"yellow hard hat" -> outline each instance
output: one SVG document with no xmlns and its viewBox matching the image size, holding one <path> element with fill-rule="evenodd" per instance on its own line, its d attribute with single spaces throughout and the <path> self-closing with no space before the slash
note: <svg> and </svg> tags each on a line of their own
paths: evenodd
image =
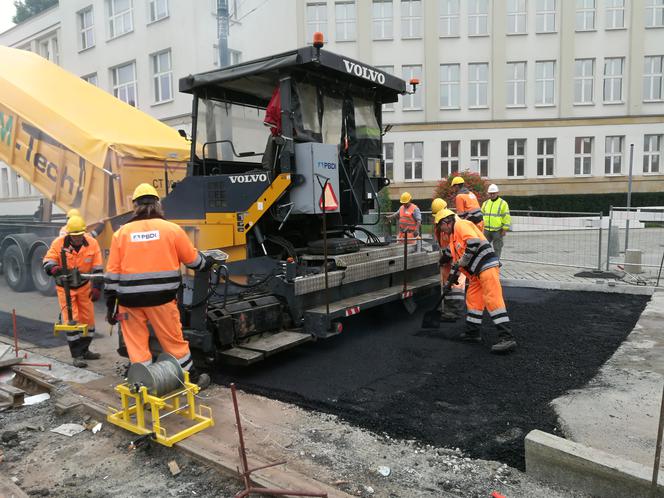
<svg viewBox="0 0 664 498">
<path fill-rule="evenodd" d="M 412 198 L 411 194 L 408 192 L 403 192 L 400 197 L 400 202 L 401 204 L 405 204 L 410 202 Z"/>
<path fill-rule="evenodd" d="M 86 232 L 86 226 L 85 222 L 82 217 L 74 215 L 69 218 L 66 225 L 66 231 L 68 235 L 80 235 Z"/>
<path fill-rule="evenodd" d="M 450 216 L 454 216 L 454 212 L 446 208 L 444 208 L 435 213 L 434 220 L 435 224 L 437 224 L 442 220 Z"/>
<path fill-rule="evenodd" d="M 453 178 L 451 184 L 452 186 L 462 184 L 464 184 L 464 180 L 462 177 L 458 176 Z"/>
<path fill-rule="evenodd" d="M 79 210 L 75 208 L 72 208 L 67 212 L 66 217 L 67 220 L 71 218 L 73 216 L 81 216 L 81 214 Z"/>
<path fill-rule="evenodd" d="M 434 215 L 442 209 L 446 209 L 447 205 L 446 201 L 441 198 L 434 198 L 431 204 L 431 211 Z"/>
<path fill-rule="evenodd" d="M 147 183 L 143 183 L 138 185 L 134 191 L 132 198 L 132 201 L 135 201 L 140 198 L 146 196 L 152 196 L 158 198 L 160 197 L 156 189 L 151 185 Z"/>
</svg>

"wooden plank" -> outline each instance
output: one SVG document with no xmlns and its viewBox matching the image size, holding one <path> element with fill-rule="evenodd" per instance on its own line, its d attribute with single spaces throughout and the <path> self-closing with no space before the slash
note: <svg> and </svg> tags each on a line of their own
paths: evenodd
<svg viewBox="0 0 664 498">
<path fill-rule="evenodd" d="M 23 405 L 24 401 L 25 391 L 8 384 L 0 384 L 0 398 L 4 398 L 11 402 L 12 406 L 17 407 Z"/>
<path fill-rule="evenodd" d="M 283 331 L 274 334 L 265 336 L 242 345 L 243 348 L 262 352 L 267 356 L 308 341 L 312 340 L 312 336 L 309 334 L 287 331 Z"/>
</svg>

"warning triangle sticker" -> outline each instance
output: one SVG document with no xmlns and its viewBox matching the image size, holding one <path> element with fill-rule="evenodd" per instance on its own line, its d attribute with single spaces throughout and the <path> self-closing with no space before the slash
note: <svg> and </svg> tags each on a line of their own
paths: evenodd
<svg viewBox="0 0 664 498">
<path fill-rule="evenodd" d="M 319 201 L 319 206 L 322 211 L 323 209 L 323 198 L 325 203 L 324 211 L 334 211 L 339 209 L 338 201 L 330 183 L 327 183 Z"/>
</svg>

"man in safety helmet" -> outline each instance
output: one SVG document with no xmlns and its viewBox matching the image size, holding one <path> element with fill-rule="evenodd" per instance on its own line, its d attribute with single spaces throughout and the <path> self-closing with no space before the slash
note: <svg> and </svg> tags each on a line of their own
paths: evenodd
<svg viewBox="0 0 664 498">
<path fill-rule="evenodd" d="M 511 225 L 511 219 L 509 207 L 506 201 L 499 196 L 499 189 L 497 185 L 491 184 L 488 188 L 489 198 L 482 205 L 482 211 L 484 218 L 484 234 L 487 239 L 492 245 L 496 254 L 500 259 L 503 246 L 503 239 Z"/>
<path fill-rule="evenodd" d="M 87 227 L 89 235 L 95 238 L 103 232 L 104 226 L 104 222 L 99 222 L 91 227 L 89 226 Z M 66 222 L 73 216 L 77 216 L 82 217 L 80 212 L 77 208 L 72 208 L 67 212 L 66 217 Z M 66 227 L 66 223 L 59 231 L 59 236 L 63 236 L 67 235 Z"/>
<path fill-rule="evenodd" d="M 482 230 L 483 228 L 483 218 L 481 209 L 476 195 L 465 186 L 465 181 L 460 175 L 452 179 L 451 183 L 452 189 L 455 194 L 455 202 L 456 214 L 461 218 L 473 222 Z"/>
<path fill-rule="evenodd" d="M 68 270 L 78 269 L 81 274 L 102 273 L 103 269 L 101 251 L 98 242 L 90 235 L 86 233 L 86 226 L 84 221 L 79 215 L 72 215 L 69 219 L 65 228 L 66 234 L 54 240 L 43 259 L 43 267 L 46 273 L 55 277 L 58 300 L 63 324 L 67 322 L 67 312 L 65 291 L 63 287 L 63 280 L 70 277 L 63 271 L 62 252 L 64 248 Z M 67 338 L 74 366 L 83 368 L 87 366 L 86 360 L 94 360 L 101 357 L 98 353 L 90 351 L 89 347 L 95 333 L 95 322 L 93 301 L 97 301 L 101 294 L 102 278 L 91 281 L 83 277 L 79 283 L 69 282 L 73 320 L 79 323 L 88 325 L 88 335 L 84 338 L 79 331 L 67 331 Z"/>
<path fill-rule="evenodd" d="M 136 187 L 132 197 L 134 208 L 134 217 L 114 233 L 105 277 L 107 302 L 107 321 L 113 325 L 121 319 L 122 332 L 130 362 L 148 365 L 152 362 L 152 354 L 149 348 L 149 322 L 163 351 L 174 356 L 184 370 L 189 371 L 191 380 L 204 389 L 211 381 L 208 375 L 197 371 L 193 365 L 189 344 L 184 338 L 176 299 L 176 295 L 181 283 L 180 264 L 196 271 L 209 270 L 213 262 L 195 249 L 185 232 L 180 226 L 165 220 L 158 193 L 152 185 L 145 183 Z"/>
<path fill-rule="evenodd" d="M 484 309 L 487 309 L 498 332 L 498 340 L 491 348 L 492 353 L 506 353 L 516 349 L 516 341 L 512 333 L 499 278 L 499 261 L 492 248 L 477 226 L 472 222 L 458 218 L 451 210 L 443 209 L 437 213 L 434 220 L 440 230 L 450 237 L 449 247 L 454 267 L 459 269 L 468 279 L 468 287 L 466 291 L 466 330 L 459 338 L 468 342 L 481 342 L 480 330 Z"/>
<path fill-rule="evenodd" d="M 398 238 L 400 242 L 407 236 L 409 244 L 415 244 L 415 238 L 419 236 L 422 219 L 421 212 L 418 206 L 411 202 L 413 198 L 409 192 L 403 192 L 400 196 L 400 201 L 401 205 L 398 211 L 389 217 L 391 219 L 398 219 Z"/>
<path fill-rule="evenodd" d="M 81 215 L 78 209 L 75 208 L 69 209 L 66 214 L 66 222 L 68 222 L 71 217 L 74 216 L 78 216 L 80 217 Z M 59 236 L 63 236 L 67 235 L 67 223 L 65 223 L 65 225 L 61 227 L 60 231 L 59 232 Z"/>
</svg>

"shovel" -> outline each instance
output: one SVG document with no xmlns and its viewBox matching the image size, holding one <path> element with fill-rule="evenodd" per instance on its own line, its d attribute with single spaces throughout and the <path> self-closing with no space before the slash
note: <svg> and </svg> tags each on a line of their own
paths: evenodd
<svg viewBox="0 0 664 498">
<path fill-rule="evenodd" d="M 403 291 L 402 295 L 405 296 L 408 289 L 407 286 L 407 276 L 408 266 L 407 262 L 408 252 L 408 231 L 404 231 L 404 236 L 403 243 L 404 247 L 403 270 Z M 417 305 L 412 297 L 408 297 L 401 300 L 407 313 L 411 315 L 416 311 Z"/>
<path fill-rule="evenodd" d="M 425 313 L 423 317 L 421 328 L 426 329 L 438 329 L 440 326 L 440 312 L 438 307 L 446 296 L 450 291 L 454 282 L 456 281 L 458 274 L 458 269 L 453 271 L 447 281 L 439 298 L 433 308 Z"/>
</svg>

